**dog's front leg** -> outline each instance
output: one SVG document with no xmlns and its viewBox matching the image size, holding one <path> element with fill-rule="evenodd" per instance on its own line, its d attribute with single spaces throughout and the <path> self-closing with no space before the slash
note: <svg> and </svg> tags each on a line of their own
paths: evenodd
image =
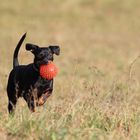
<svg viewBox="0 0 140 140">
<path fill-rule="evenodd" d="M 42 95 L 39 99 L 37 103 L 37 106 L 40 106 L 44 104 L 49 96 L 52 94 L 52 91 L 47 91 L 46 93 L 42 94 Z"/>
<path fill-rule="evenodd" d="M 37 106 L 40 106 L 44 104 L 49 96 L 52 94 L 53 88 L 53 80 L 51 80 L 48 88 L 47 88 L 46 92 L 42 94 L 40 98 L 38 100 Z"/>
<path fill-rule="evenodd" d="M 35 105 L 34 96 L 29 94 L 29 93 L 25 95 L 27 96 L 24 96 L 24 98 L 28 105 L 28 109 L 29 108 L 31 112 L 35 112 Z"/>
<path fill-rule="evenodd" d="M 35 104 L 34 99 L 32 99 L 27 102 L 28 106 L 31 111 L 31 112 L 35 112 Z"/>
</svg>

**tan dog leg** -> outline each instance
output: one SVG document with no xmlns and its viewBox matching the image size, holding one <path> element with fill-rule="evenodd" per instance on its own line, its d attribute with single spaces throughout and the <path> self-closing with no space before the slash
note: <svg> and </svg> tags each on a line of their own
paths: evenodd
<svg viewBox="0 0 140 140">
<path fill-rule="evenodd" d="M 37 106 L 40 106 L 44 104 L 45 103 L 47 99 L 51 94 L 50 92 L 46 92 L 46 93 L 42 95 L 39 99 L 37 103 Z"/>
</svg>

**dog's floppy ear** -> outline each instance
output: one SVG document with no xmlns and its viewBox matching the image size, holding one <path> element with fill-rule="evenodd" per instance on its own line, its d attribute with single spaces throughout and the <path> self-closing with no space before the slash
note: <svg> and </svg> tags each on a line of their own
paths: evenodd
<svg viewBox="0 0 140 140">
<path fill-rule="evenodd" d="M 26 50 L 29 51 L 33 52 L 40 47 L 38 47 L 38 46 L 33 44 L 27 43 L 26 46 Z"/>
<path fill-rule="evenodd" d="M 49 46 L 50 50 L 51 48 L 52 53 L 56 54 L 57 55 L 61 54 L 60 53 L 60 47 L 58 46 Z"/>
</svg>

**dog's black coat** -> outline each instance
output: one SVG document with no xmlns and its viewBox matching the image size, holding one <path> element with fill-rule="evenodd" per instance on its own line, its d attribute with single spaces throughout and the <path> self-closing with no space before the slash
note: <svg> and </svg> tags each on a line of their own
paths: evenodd
<svg viewBox="0 0 140 140">
<path fill-rule="evenodd" d="M 13 112 L 15 108 L 17 101 L 19 97 L 23 97 L 27 103 L 30 110 L 34 112 L 35 111 L 35 107 L 36 105 L 39 106 L 44 104 L 48 97 L 52 94 L 53 88 L 53 78 L 52 80 L 48 80 L 41 77 L 39 73 L 39 68 L 42 64 L 46 64 L 50 61 L 53 61 L 53 54 L 59 55 L 60 54 L 60 50 L 59 46 L 39 47 L 37 45 L 31 44 L 26 44 L 26 50 L 31 51 L 34 55 L 34 62 L 28 65 L 19 65 L 17 57 L 18 57 L 18 54 L 20 47 L 24 40 L 26 36 L 26 34 L 24 34 L 20 40 L 16 48 L 14 53 L 13 64 L 13 69 L 10 73 L 8 81 L 7 89 L 8 99 L 9 99 L 8 106 L 9 113 Z"/>
</svg>

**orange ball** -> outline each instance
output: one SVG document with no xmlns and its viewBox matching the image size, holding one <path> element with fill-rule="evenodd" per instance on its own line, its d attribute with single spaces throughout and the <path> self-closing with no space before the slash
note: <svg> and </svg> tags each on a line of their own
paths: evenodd
<svg viewBox="0 0 140 140">
<path fill-rule="evenodd" d="M 41 65 L 40 68 L 40 75 L 44 78 L 50 80 L 54 78 L 57 74 L 58 71 L 56 66 L 51 62 L 50 62 L 46 65 Z"/>
</svg>

